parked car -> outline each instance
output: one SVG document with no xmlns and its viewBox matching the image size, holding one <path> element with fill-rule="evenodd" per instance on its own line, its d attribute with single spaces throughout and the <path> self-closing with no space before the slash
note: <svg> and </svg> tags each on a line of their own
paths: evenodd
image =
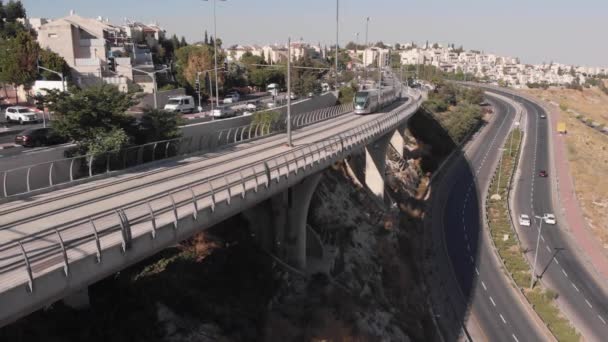
<svg viewBox="0 0 608 342">
<path fill-rule="evenodd" d="M 258 109 L 257 108 L 256 104 L 252 103 L 248 103 L 246 106 L 246 109 L 250 111 L 254 111 Z"/>
<path fill-rule="evenodd" d="M 291 93 L 290 95 L 290 99 L 293 100 L 294 100 L 298 99 L 298 97 L 295 93 Z"/>
<path fill-rule="evenodd" d="M 530 226 L 531 224 L 530 218 L 528 215 L 524 214 L 520 214 L 519 218 L 519 222 L 520 226 Z"/>
<path fill-rule="evenodd" d="M 174 112 L 183 113 L 193 113 L 195 108 L 193 96 L 179 96 L 170 98 L 167 103 L 164 107 L 165 110 Z"/>
<path fill-rule="evenodd" d="M 540 117 L 542 119 L 546 119 L 546 115 L 545 114 L 541 114 Z"/>
<path fill-rule="evenodd" d="M 548 174 L 545 170 L 540 170 L 539 173 L 539 177 L 541 177 L 545 178 L 549 175 Z"/>
<path fill-rule="evenodd" d="M 56 134 L 52 128 L 31 128 L 33 129 L 28 129 L 18 134 L 15 138 L 15 144 L 21 145 L 27 147 L 61 144 L 67 142 L 67 139 L 65 139 Z"/>
<path fill-rule="evenodd" d="M 15 106 L 11 107 L 8 107 L 5 112 L 5 117 L 7 122 L 19 122 L 19 124 L 40 122 L 40 120 L 36 112 L 29 108 L 20 106 Z"/>
<path fill-rule="evenodd" d="M 545 223 L 551 225 L 555 225 L 556 223 L 556 218 L 554 214 L 546 214 L 544 217 L 544 219 Z"/>
</svg>

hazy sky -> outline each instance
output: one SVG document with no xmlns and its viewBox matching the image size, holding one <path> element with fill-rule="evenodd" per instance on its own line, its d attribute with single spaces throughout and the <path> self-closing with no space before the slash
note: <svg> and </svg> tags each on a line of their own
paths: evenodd
<svg viewBox="0 0 608 342">
<path fill-rule="evenodd" d="M 369 41 L 381 40 L 391 43 L 397 42 L 424 41 L 461 44 L 466 48 L 520 57 L 524 63 L 557 62 L 580 65 L 608 66 L 608 1 L 604 0 L 340 0 L 340 44 L 355 40 L 356 32 L 360 32 L 360 43 L 365 40 L 365 17 L 370 16 Z M 335 0 L 228 0 L 217 2 L 218 36 L 228 44 L 285 42 L 288 37 L 331 45 L 335 40 Z M 189 42 L 201 40 L 205 29 L 213 32 L 212 2 L 198 0 L 23 0 L 29 17 L 57 18 L 68 15 L 70 9 L 83 16 L 94 17 L 100 16 L 107 17 L 114 23 L 122 23 L 125 17 L 142 22 L 158 22 L 171 34 L 184 35 Z"/>
</svg>

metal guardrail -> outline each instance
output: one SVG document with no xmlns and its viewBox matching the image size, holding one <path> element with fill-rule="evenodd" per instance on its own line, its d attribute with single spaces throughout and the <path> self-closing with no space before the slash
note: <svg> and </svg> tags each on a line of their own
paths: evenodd
<svg viewBox="0 0 608 342">
<path fill-rule="evenodd" d="M 0 253 L 4 255 L 0 260 L 0 274 L 11 273 L 11 284 L 26 284 L 29 292 L 35 291 L 35 277 L 61 268 L 67 277 L 70 273 L 70 263 L 94 255 L 99 264 L 103 259 L 103 250 L 115 247 L 119 245 L 123 252 L 129 249 L 133 240 L 146 235 L 154 239 L 158 230 L 165 226 L 170 226 L 177 231 L 180 219 L 190 216 L 196 219 L 200 211 L 207 210 L 214 213 L 217 205 L 223 203 L 230 205 L 232 199 L 239 196 L 245 199 L 249 193 L 266 190 L 273 183 L 279 183 L 298 173 L 328 160 L 343 158 L 354 149 L 364 146 L 374 139 L 395 128 L 421 104 L 422 98 L 418 95 L 416 99 L 359 127 L 354 128 L 337 136 L 299 147 L 248 166 L 235 169 L 221 175 L 212 176 L 126 206 L 109 210 L 84 220 L 61 226 L 55 226 L 24 237 L 0 244 Z M 330 114 L 318 115 L 305 122 L 312 122 L 319 117 L 328 117 L 341 112 L 335 109 Z"/>
<path fill-rule="evenodd" d="M 198 152 L 210 151 L 224 146 L 252 140 L 286 131 L 286 119 L 282 116 L 278 122 L 258 123 L 221 130 L 211 135 L 203 135 L 195 137 L 186 137 L 154 142 L 146 144 L 100 154 L 79 156 L 67 158 L 1 171 L 1 184 L 0 199 L 9 199 L 15 196 L 28 194 L 35 191 L 46 190 L 83 180 L 108 176 L 115 172 L 128 169 L 159 160 L 172 157 L 183 156 Z M 296 129 L 340 116 L 352 111 L 352 104 L 346 104 L 321 109 L 296 115 L 292 119 L 292 128 Z"/>
</svg>

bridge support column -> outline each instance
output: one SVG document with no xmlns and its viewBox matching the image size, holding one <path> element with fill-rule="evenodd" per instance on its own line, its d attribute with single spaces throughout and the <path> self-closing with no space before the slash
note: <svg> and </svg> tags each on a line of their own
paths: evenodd
<svg viewBox="0 0 608 342">
<path fill-rule="evenodd" d="M 405 141 L 404 137 L 405 135 L 406 125 L 405 127 L 398 127 L 395 131 L 391 137 L 390 144 L 393 147 L 402 159 L 404 157 Z"/>
<path fill-rule="evenodd" d="M 372 144 L 365 147 L 365 183 L 369 190 L 380 199 L 384 199 L 385 170 L 386 166 L 386 155 L 388 146 L 394 134 L 393 132 L 390 132 Z"/>
<path fill-rule="evenodd" d="M 284 248 L 286 261 L 291 265 L 301 270 L 306 269 L 307 233 L 307 217 L 311 199 L 323 173 L 318 173 L 308 177 L 298 184 L 288 189 L 287 210 L 287 223 L 284 227 Z"/>
<path fill-rule="evenodd" d="M 87 286 L 85 288 L 78 291 L 64 298 L 63 301 L 65 305 L 73 309 L 79 310 L 88 308 L 90 304 L 88 290 Z"/>
<path fill-rule="evenodd" d="M 322 176 L 322 171 L 306 178 L 301 182 L 248 210 L 242 212 L 250 224 L 250 228 L 263 248 L 287 262 L 291 266 L 301 270 L 305 270 L 307 263 L 307 248 L 316 254 L 322 253 L 317 245 L 311 250 L 307 244 L 311 237 L 307 237 L 307 221 L 308 211 L 313 194 Z"/>
</svg>

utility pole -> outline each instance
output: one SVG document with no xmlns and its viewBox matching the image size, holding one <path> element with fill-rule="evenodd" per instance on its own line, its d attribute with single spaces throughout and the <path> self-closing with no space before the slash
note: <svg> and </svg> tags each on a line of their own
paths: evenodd
<svg viewBox="0 0 608 342">
<path fill-rule="evenodd" d="M 201 99 L 200 82 L 200 76 L 201 72 L 197 72 L 196 75 L 196 85 L 198 97 L 198 105 L 199 113 L 201 113 L 202 109 Z"/>
<path fill-rule="evenodd" d="M 41 66 L 39 64 L 39 60 L 37 60 L 37 68 L 54 74 L 59 76 L 61 80 L 62 84 L 62 91 L 65 92 L 65 83 L 64 76 L 62 72 L 58 72 Z"/>
<path fill-rule="evenodd" d="M 289 36 L 288 41 L 288 51 L 287 74 L 287 147 L 293 147 L 292 143 L 291 120 L 291 40 Z"/>
<path fill-rule="evenodd" d="M 534 260 L 533 267 L 533 272 L 531 276 L 531 283 L 530 288 L 532 289 L 534 285 L 536 276 L 536 268 L 537 260 L 539 245 L 540 238 L 542 231 L 542 225 L 544 218 L 544 217 L 539 216 L 535 215 L 534 217 L 538 219 L 540 219 L 540 226 L 538 232 L 536 247 Z"/>
</svg>

